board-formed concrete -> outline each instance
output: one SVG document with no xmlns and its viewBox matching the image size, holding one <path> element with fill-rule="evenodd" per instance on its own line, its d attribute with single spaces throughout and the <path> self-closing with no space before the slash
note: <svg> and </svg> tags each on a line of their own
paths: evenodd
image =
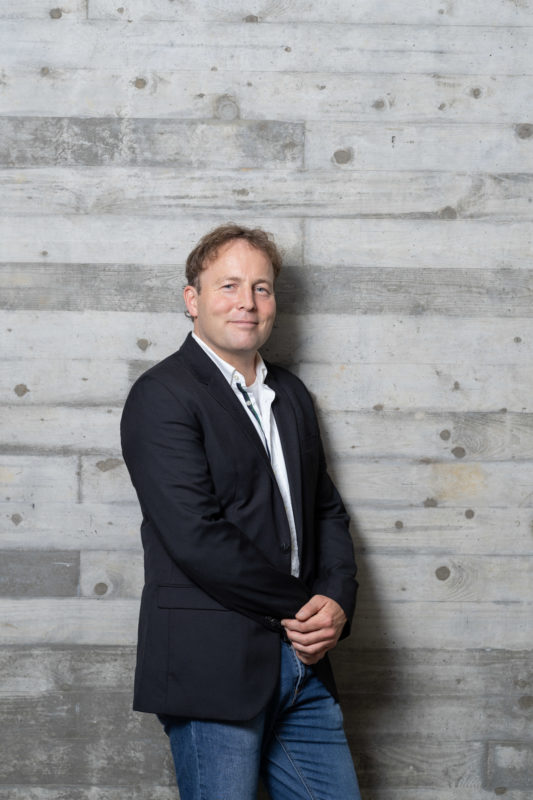
<svg viewBox="0 0 533 800">
<path fill-rule="evenodd" d="M 120 453 L 118 424 L 127 389 L 141 372 L 176 349 L 190 328 L 181 300 L 185 256 L 205 231 L 228 219 L 261 226 L 275 234 L 286 258 L 277 289 L 279 316 L 264 356 L 290 367 L 306 381 L 316 401 L 331 469 L 349 509 L 362 589 L 353 634 L 333 655 L 364 800 L 530 800 L 533 789 L 532 687 L 533 371 L 533 13 L 528 1 L 464 0 L 257 1 L 67 0 L 61 5 L 27 0 L 0 6 L 0 322 L 3 358 L 0 370 L 0 708 L 2 747 L 0 800 L 178 800 L 167 743 L 157 719 L 130 711 L 142 565 L 138 506 Z"/>
</svg>

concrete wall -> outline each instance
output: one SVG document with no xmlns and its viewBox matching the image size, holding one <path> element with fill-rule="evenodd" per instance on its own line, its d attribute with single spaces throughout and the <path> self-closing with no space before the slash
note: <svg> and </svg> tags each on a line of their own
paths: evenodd
<svg viewBox="0 0 533 800">
<path fill-rule="evenodd" d="M 279 290 L 281 314 L 268 354 L 295 369 L 317 397 L 333 473 L 352 512 L 362 587 L 354 634 L 335 654 L 348 730 L 366 800 L 482 800 L 495 796 L 526 800 L 533 789 L 531 578 L 533 495 L 533 266 L 533 13 L 529 0 L 411 0 L 407 3 L 213 0 L 67 0 L 60 8 L 39 0 L 0 4 L 1 329 L 5 355 L 0 374 L 2 485 L 0 610 L 3 750 L 0 797 L 12 800 L 176 800 L 165 739 L 155 720 L 130 712 L 133 653 L 141 575 L 137 506 L 119 451 L 118 424 L 122 403 L 134 376 L 178 347 L 188 328 L 180 301 L 184 257 L 200 234 L 228 218 L 262 225 L 277 234 L 288 263 Z"/>
</svg>

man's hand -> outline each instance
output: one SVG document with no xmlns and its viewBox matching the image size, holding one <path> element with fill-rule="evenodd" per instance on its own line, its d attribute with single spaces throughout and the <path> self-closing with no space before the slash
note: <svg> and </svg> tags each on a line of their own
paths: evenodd
<svg viewBox="0 0 533 800">
<path fill-rule="evenodd" d="M 339 638 L 347 618 L 341 606 L 334 600 L 323 595 L 314 595 L 297 613 L 295 618 L 281 620 L 288 637 L 301 661 L 307 665 L 315 664 L 324 656 L 326 652 L 335 646 Z"/>
</svg>

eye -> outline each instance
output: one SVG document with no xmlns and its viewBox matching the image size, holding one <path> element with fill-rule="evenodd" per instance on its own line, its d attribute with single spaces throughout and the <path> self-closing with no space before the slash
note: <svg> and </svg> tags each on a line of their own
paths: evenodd
<svg viewBox="0 0 533 800">
<path fill-rule="evenodd" d="M 256 291 L 267 296 L 270 295 L 270 290 L 266 287 L 262 286 L 258 286 L 257 288 L 256 286 Z"/>
</svg>

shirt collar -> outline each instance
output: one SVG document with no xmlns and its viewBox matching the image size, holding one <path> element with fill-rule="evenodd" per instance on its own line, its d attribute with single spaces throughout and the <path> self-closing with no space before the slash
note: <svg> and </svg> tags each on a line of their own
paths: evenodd
<svg viewBox="0 0 533 800">
<path fill-rule="evenodd" d="M 246 385 L 244 377 L 238 370 L 215 353 L 202 339 L 192 332 L 192 337 L 197 343 L 211 359 L 220 370 L 230 385 L 234 387 L 237 383 L 241 383 L 244 387 Z M 256 352 L 256 381 L 260 384 L 264 384 L 266 376 L 268 371 L 260 353 Z"/>
</svg>

